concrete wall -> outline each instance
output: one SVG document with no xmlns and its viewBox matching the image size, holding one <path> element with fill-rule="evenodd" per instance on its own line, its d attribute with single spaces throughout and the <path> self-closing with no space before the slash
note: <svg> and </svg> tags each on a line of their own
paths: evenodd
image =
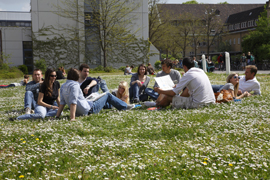
<svg viewBox="0 0 270 180">
<path fill-rule="evenodd" d="M 10 57 L 9 62 L 13 64 L 10 65 L 15 66 L 22 65 L 23 63 L 23 41 L 32 41 L 31 36 L 31 28 L 29 27 L 0 27 L 0 29 L 2 33 L 2 50 L 5 55 L 10 55 Z"/>
</svg>

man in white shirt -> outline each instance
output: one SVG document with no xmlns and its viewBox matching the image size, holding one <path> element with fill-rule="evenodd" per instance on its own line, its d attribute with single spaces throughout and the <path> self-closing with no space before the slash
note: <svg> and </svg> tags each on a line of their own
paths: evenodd
<svg viewBox="0 0 270 180">
<path fill-rule="evenodd" d="M 192 59 L 188 58 L 184 58 L 183 61 L 183 68 L 185 72 L 183 76 L 180 80 L 180 81 L 173 90 L 166 91 L 162 90 L 161 89 L 156 87 L 154 90 L 160 94 L 165 94 L 168 101 L 172 102 L 173 107 L 180 108 L 197 108 L 206 105 L 210 104 L 215 103 L 215 97 L 209 80 L 207 75 L 205 74 L 203 70 L 194 67 L 194 62 Z M 181 95 L 179 97 L 179 92 L 183 91 Z M 157 106 L 158 104 L 160 102 L 157 102 Z"/>
<path fill-rule="evenodd" d="M 247 67 L 246 65 L 245 76 L 240 76 L 239 84 L 239 88 L 238 95 L 240 95 L 245 92 L 247 91 L 249 94 L 248 96 L 252 95 L 249 93 L 252 91 L 254 92 L 253 95 L 260 95 L 261 93 L 260 88 L 260 84 L 257 80 L 255 76 L 256 76 L 257 71 L 257 67 L 253 65 L 248 65 Z"/>
</svg>

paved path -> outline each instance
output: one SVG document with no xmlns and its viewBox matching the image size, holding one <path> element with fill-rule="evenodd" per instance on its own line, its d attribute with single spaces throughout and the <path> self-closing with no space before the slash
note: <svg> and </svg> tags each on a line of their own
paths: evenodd
<svg viewBox="0 0 270 180">
<path fill-rule="evenodd" d="M 258 69 L 257 74 L 270 74 L 270 70 L 259 70 Z M 213 72 L 219 74 L 226 73 L 226 71 L 222 71 L 216 70 Z M 244 74 L 245 71 L 237 71 L 231 70 L 231 72 L 235 72 L 239 74 Z"/>
</svg>

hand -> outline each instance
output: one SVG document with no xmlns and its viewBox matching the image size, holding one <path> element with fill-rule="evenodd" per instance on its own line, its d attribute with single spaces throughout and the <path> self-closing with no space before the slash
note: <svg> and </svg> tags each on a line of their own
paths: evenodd
<svg viewBox="0 0 270 180">
<path fill-rule="evenodd" d="M 88 94 L 88 92 L 90 88 L 88 87 L 87 87 L 83 90 L 84 94 Z"/>
<path fill-rule="evenodd" d="M 60 108 L 57 106 L 52 106 L 53 111 L 54 110 Z"/>
<path fill-rule="evenodd" d="M 240 91 L 239 89 L 237 95 L 241 95 L 242 93 L 241 89 Z"/>
<path fill-rule="evenodd" d="M 139 87 L 142 87 L 142 84 L 139 80 L 137 83 Z"/>
<path fill-rule="evenodd" d="M 161 89 L 157 87 L 155 87 L 154 90 L 156 92 L 160 94 L 161 94 L 160 91 Z"/>
</svg>

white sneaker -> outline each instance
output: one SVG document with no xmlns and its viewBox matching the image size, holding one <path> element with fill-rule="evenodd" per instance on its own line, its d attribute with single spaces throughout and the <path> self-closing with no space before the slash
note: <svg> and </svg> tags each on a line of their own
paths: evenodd
<svg viewBox="0 0 270 180">
<path fill-rule="evenodd" d="M 134 108 L 135 108 L 135 104 L 127 104 L 127 108 L 125 109 L 130 110 Z"/>
<path fill-rule="evenodd" d="M 25 107 L 25 114 L 31 114 L 31 110 L 28 106 L 26 109 Z"/>
</svg>

